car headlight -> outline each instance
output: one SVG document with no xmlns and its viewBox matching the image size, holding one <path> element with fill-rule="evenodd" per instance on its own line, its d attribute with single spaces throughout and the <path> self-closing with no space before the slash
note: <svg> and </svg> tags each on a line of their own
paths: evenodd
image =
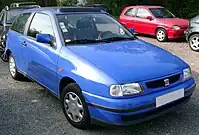
<svg viewBox="0 0 199 135">
<path fill-rule="evenodd" d="M 112 85 L 110 88 L 110 95 L 116 97 L 126 96 L 131 95 L 139 94 L 143 92 L 143 91 L 139 84 L 137 83 L 131 83 L 133 84 L 118 85 Z"/>
<path fill-rule="evenodd" d="M 191 68 L 187 68 L 183 70 L 183 79 L 186 80 L 190 78 L 191 76 L 192 78 L 192 75 Z"/>
<path fill-rule="evenodd" d="M 175 26 L 172 27 L 172 29 L 176 30 L 180 30 L 180 26 L 175 25 Z"/>
</svg>

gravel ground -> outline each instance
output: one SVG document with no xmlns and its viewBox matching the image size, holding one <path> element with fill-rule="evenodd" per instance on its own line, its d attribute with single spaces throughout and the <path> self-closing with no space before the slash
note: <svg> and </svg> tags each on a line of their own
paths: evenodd
<svg viewBox="0 0 199 135">
<path fill-rule="evenodd" d="M 30 82 L 19 82 L 15 81 L 8 76 L 7 63 L 0 62 L 0 118 L 0 135 L 65 135 L 63 134 L 72 135 L 115 135 L 180 135 L 198 135 L 199 130 L 198 126 L 199 116 L 199 97 L 198 86 L 190 102 L 178 110 L 174 111 L 170 113 L 165 116 L 159 117 L 155 119 L 141 124 L 128 127 L 120 128 L 112 129 L 114 128 L 105 128 L 97 127 L 91 130 L 87 131 L 83 131 L 73 128 L 66 120 L 63 114 L 58 100 L 54 96 L 50 95 L 46 95 L 45 91 L 41 87 L 34 83 Z M 155 39 L 146 37 L 139 37 L 142 39 L 146 40 L 159 46 L 171 52 L 180 57 L 190 64 L 193 70 L 194 74 L 198 84 L 199 68 L 199 59 L 197 59 L 199 53 L 191 51 L 186 42 L 176 42 L 158 43 Z"/>
</svg>

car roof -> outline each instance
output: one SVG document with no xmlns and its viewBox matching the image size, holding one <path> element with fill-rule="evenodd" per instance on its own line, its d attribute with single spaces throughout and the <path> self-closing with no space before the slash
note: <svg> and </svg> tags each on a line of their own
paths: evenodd
<svg viewBox="0 0 199 135">
<path fill-rule="evenodd" d="M 24 11 L 27 12 L 49 12 L 57 14 L 60 14 L 72 12 L 102 12 L 104 11 L 100 11 L 102 10 L 94 7 L 76 7 L 68 6 L 70 7 L 63 6 L 65 7 L 49 7 L 35 8 L 29 9 Z"/>
<path fill-rule="evenodd" d="M 14 2 L 16 3 L 12 3 L 9 5 L 20 4 L 38 4 L 35 2 Z"/>
<path fill-rule="evenodd" d="M 162 6 L 148 5 L 137 5 L 135 6 L 129 6 L 126 8 L 136 8 L 134 7 L 139 8 L 162 8 Z"/>
<path fill-rule="evenodd" d="M 20 7 L 14 7 L 10 8 L 6 9 L 7 8 L 3 9 L 3 10 L 7 12 L 12 11 L 24 11 L 28 9 L 32 9 L 29 7 L 22 7 L 24 8 Z"/>
</svg>

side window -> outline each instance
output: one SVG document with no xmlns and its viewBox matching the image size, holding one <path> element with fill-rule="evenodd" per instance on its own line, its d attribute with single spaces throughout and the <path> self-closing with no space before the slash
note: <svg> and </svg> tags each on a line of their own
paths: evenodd
<svg viewBox="0 0 199 135">
<path fill-rule="evenodd" d="M 139 8 L 137 13 L 137 17 L 142 18 L 147 18 L 145 17 L 150 16 L 152 15 L 148 12 L 150 11 L 147 11 L 147 10 L 143 8 Z"/>
<path fill-rule="evenodd" d="M 19 33 L 24 34 L 24 32 L 26 24 L 27 23 L 29 18 L 31 14 L 29 13 L 24 13 L 26 14 L 22 14 L 14 21 L 12 26 L 11 29 Z"/>
<path fill-rule="evenodd" d="M 30 27 L 28 31 L 28 36 L 35 38 L 36 38 L 36 35 L 40 33 L 45 34 L 51 34 L 49 35 L 54 36 L 53 27 L 49 16 L 45 14 L 37 13 L 36 13 L 31 23 Z"/>
<path fill-rule="evenodd" d="M 127 10 L 125 14 L 127 16 L 135 16 L 136 12 L 136 8 L 131 8 Z"/>
<path fill-rule="evenodd" d="M 4 15 L 5 17 L 4 13 L 5 15 L 5 11 L 2 11 L 0 15 L 0 21 L 4 22 L 2 21 L 4 21 Z"/>
<path fill-rule="evenodd" d="M 1 12 L 0 15 L 0 21 L 2 21 L 3 17 L 3 12 Z"/>
</svg>

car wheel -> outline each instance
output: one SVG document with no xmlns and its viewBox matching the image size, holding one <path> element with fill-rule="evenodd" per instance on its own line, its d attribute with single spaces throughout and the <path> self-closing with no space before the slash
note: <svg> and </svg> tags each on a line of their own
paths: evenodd
<svg viewBox="0 0 199 135">
<path fill-rule="evenodd" d="M 196 34 L 192 35 L 189 39 L 189 45 L 192 50 L 195 51 L 199 52 L 199 34 Z"/>
<path fill-rule="evenodd" d="M 162 28 L 159 28 L 156 32 L 156 39 L 160 42 L 164 42 L 168 39 L 166 30 Z"/>
<path fill-rule="evenodd" d="M 12 78 L 16 80 L 22 80 L 23 79 L 23 75 L 17 71 L 16 62 L 12 54 L 10 54 L 9 59 L 9 72 Z"/>
<path fill-rule="evenodd" d="M 2 42 L 0 44 L 0 59 L 1 57 L 2 61 L 7 62 L 9 61 L 6 59 L 4 52 L 5 54 L 5 44 L 6 43 Z"/>
<path fill-rule="evenodd" d="M 91 124 L 90 123 L 90 117 L 87 104 L 86 104 L 85 100 L 82 95 L 80 87 L 75 83 L 72 83 L 68 85 L 63 89 L 63 91 L 61 95 L 61 103 L 63 111 L 67 119 L 70 123 L 72 125 L 77 128 L 82 129 L 87 129 L 89 128 Z"/>
</svg>

